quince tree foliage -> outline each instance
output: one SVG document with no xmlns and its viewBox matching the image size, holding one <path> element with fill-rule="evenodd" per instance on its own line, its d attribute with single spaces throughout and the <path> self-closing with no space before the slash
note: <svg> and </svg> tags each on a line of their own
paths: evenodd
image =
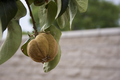
<svg viewBox="0 0 120 80">
<path fill-rule="evenodd" d="M 30 57 L 32 56 L 38 58 L 43 64 L 43 68 L 44 72 L 48 72 L 55 68 L 59 62 L 61 55 L 61 51 L 59 43 L 60 38 L 62 33 L 61 32 L 53 23 L 56 20 L 60 28 L 65 28 L 67 24 L 71 29 L 72 23 L 78 9 L 81 12 L 85 12 L 87 8 L 88 2 L 88 0 L 25 0 L 27 5 L 29 9 L 29 12 L 32 20 L 34 32 L 31 34 L 28 33 L 29 38 L 28 39 L 21 47 L 21 51 L 27 56 Z M 20 46 L 22 39 L 22 33 L 21 26 L 19 23 L 19 19 L 25 16 L 27 12 L 25 7 L 23 3 L 19 0 L 0 0 L 0 41 L 5 30 L 5 29 L 9 30 L 7 32 L 7 36 L 5 40 L 1 46 L 0 47 L 0 65 L 2 64 L 11 58 L 16 52 Z M 39 12 L 38 14 L 40 26 L 40 30 L 38 31 L 36 28 L 34 17 L 33 17 L 30 5 L 33 4 L 38 7 L 39 7 Z M 34 51 L 32 51 L 32 48 L 34 48 Z M 35 50 L 37 54 L 34 54 Z M 30 56 L 28 54 L 29 51 L 30 55 Z M 39 35 L 43 34 L 42 35 L 42 36 Z M 29 43 L 29 47 L 28 45 Z M 30 46 L 30 50 L 29 48 Z M 37 51 L 38 49 L 38 53 Z M 50 55 L 51 57 L 49 57 Z M 52 59 L 50 58 L 52 57 Z M 33 47 L 34 46 L 36 47 Z M 41 54 L 38 54 L 39 53 Z M 49 53 L 49 56 L 48 55 Z"/>
</svg>

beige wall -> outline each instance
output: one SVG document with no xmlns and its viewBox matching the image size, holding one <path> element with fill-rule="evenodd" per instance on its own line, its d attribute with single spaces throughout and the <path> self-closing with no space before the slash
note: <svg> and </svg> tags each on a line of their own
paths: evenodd
<svg viewBox="0 0 120 80">
<path fill-rule="evenodd" d="M 61 38 L 60 43 L 62 51 L 62 54 L 61 59 L 58 65 L 55 69 L 48 73 L 44 73 L 42 69 L 42 64 L 37 63 L 32 61 L 29 57 L 24 56 L 20 50 L 20 48 L 17 52 L 12 58 L 5 63 L 1 65 L 0 66 L 0 80 L 120 80 L 120 28 L 114 28 L 110 29 L 106 29 L 88 30 L 77 31 L 67 32 L 63 32 L 63 34 Z M 23 40 L 23 42 L 27 39 L 24 35 Z"/>
</svg>

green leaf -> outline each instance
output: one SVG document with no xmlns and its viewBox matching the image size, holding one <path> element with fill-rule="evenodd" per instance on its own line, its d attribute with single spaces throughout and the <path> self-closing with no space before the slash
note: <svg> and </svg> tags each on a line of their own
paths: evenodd
<svg viewBox="0 0 120 80">
<path fill-rule="evenodd" d="M 0 21 L 0 41 L 2 38 L 2 27 L 1 18 Z"/>
<path fill-rule="evenodd" d="M 29 5 L 31 5 L 34 1 L 35 0 L 28 0 Z"/>
<path fill-rule="evenodd" d="M 81 13 L 86 11 L 87 9 L 88 4 L 88 0 L 75 0 L 76 4 L 78 9 Z"/>
<path fill-rule="evenodd" d="M 61 55 L 61 49 L 59 45 L 59 49 L 57 54 L 55 58 L 53 58 L 55 59 L 49 62 L 47 62 L 43 64 L 43 68 L 44 72 L 48 72 L 55 68 L 57 65 L 60 59 Z"/>
<path fill-rule="evenodd" d="M 68 25 L 69 25 L 70 18 L 69 14 L 69 10 L 68 9 L 63 13 L 64 14 L 57 18 L 57 20 L 58 24 L 61 29 L 62 29 Z"/>
<path fill-rule="evenodd" d="M 44 7 L 46 7 L 45 3 L 44 5 L 40 6 L 39 13 L 38 12 L 39 18 L 40 27 L 42 28 L 42 26 L 46 23 L 47 15 L 47 9 Z"/>
<path fill-rule="evenodd" d="M 34 0 L 34 5 L 36 6 L 40 6 L 44 4 L 45 2 L 45 0 Z"/>
<path fill-rule="evenodd" d="M 6 61 L 12 57 L 15 53 L 19 47 L 21 43 L 22 37 L 22 31 L 20 26 L 18 22 L 18 21 L 13 20 L 9 23 L 8 27 L 7 31 L 8 29 L 8 31 L 6 39 L 2 45 L 0 49 L 0 64 L 4 63 Z"/>
<path fill-rule="evenodd" d="M 69 0 L 61 0 L 61 10 L 58 16 L 59 17 L 65 12 L 68 6 L 69 2 Z"/>
<path fill-rule="evenodd" d="M 21 1 L 17 1 L 17 3 L 16 1 L 18 9 L 17 13 L 14 18 L 15 20 L 19 20 L 20 18 L 25 16 L 27 12 L 25 7 L 22 3 Z"/>
<path fill-rule="evenodd" d="M 35 23 L 39 32 L 40 29 L 39 18 L 38 14 L 39 10 L 39 7 L 32 4 L 31 7 L 33 16 L 36 23 Z M 32 23 L 32 19 L 30 19 L 31 24 Z"/>
<path fill-rule="evenodd" d="M 61 56 L 61 52 L 60 45 L 59 48 L 59 49 L 57 54 L 55 58 L 53 58 L 55 59 L 49 62 L 47 62 L 43 64 L 43 68 L 44 72 L 48 72 L 55 68 L 59 62 Z M 59 41 L 61 36 L 61 31 L 53 25 L 52 25 L 45 31 L 50 31 L 50 32 L 57 42 L 58 44 L 59 46 Z"/>
<path fill-rule="evenodd" d="M 22 45 L 21 50 L 24 54 L 24 55 L 28 56 L 27 51 L 27 44 L 33 39 L 35 38 L 33 37 L 29 37 L 29 39 Z"/>
<path fill-rule="evenodd" d="M 48 28 L 49 28 L 52 23 L 54 22 L 57 11 L 57 6 L 55 2 L 51 1 L 46 5 L 48 6 L 42 5 L 44 6 L 40 7 L 40 11 L 39 15 L 40 25 L 42 27 L 41 31 L 43 31 Z M 48 9 L 45 9 L 46 8 Z"/>
<path fill-rule="evenodd" d="M 5 30 L 8 24 L 12 18 L 16 15 L 17 11 L 17 5 L 15 0 L 11 0 L 3 1 L 4 0 L 0 1 L 0 17 L 2 25 L 2 32 Z"/>
<path fill-rule="evenodd" d="M 55 18 L 56 19 L 60 13 L 62 5 L 62 4 L 61 0 L 60 0 L 55 1 L 57 2 L 57 14 Z"/>
<path fill-rule="evenodd" d="M 46 30 L 46 31 L 50 31 L 50 35 L 51 33 L 53 37 L 54 37 L 58 44 L 59 44 L 59 42 L 61 35 L 62 34 L 60 30 L 53 25 L 52 25 L 47 29 Z"/>
<path fill-rule="evenodd" d="M 77 7 L 74 1 L 75 0 L 70 0 L 69 7 L 70 20 L 70 28 L 71 30 L 72 22 L 77 12 Z"/>
</svg>

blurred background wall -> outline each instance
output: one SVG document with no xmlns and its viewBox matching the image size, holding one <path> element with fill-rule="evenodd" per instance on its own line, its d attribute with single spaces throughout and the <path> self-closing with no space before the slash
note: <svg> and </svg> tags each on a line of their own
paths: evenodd
<svg viewBox="0 0 120 80">
<path fill-rule="evenodd" d="M 20 50 L 20 48 L 17 52 L 12 58 L 0 66 L 0 80 L 120 80 L 120 28 L 111 28 L 107 29 L 99 29 L 87 30 L 83 30 L 73 31 L 63 32 L 60 42 L 62 53 L 61 59 L 57 67 L 51 71 L 47 73 L 44 73 L 42 68 L 43 68 L 41 63 L 37 63 L 33 61 L 28 57 L 23 54 Z M 27 38 L 27 36 L 23 36 L 23 40 L 22 44 L 24 43 Z M 1 40 L 0 44 L 0 46 L 2 42 Z"/>
</svg>

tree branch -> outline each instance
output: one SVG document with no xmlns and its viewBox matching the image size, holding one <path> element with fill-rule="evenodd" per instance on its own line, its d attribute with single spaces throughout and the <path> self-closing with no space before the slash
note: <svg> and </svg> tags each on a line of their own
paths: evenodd
<svg viewBox="0 0 120 80">
<path fill-rule="evenodd" d="M 30 14 L 33 24 L 33 28 L 35 32 L 34 31 L 36 37 L 38 35 L 37 28 L 36 27 L 34 18 L 29 4 L 28 1 L 29 0 L 25 0 L 29 10 Z"/>
</svg>

